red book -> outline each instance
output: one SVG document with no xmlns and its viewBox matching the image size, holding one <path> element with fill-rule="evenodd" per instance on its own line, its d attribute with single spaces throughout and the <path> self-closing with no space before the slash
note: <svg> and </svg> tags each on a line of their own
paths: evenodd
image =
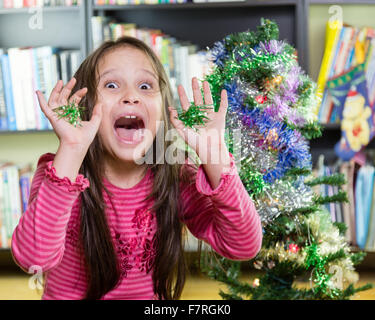
<svg viewBox="0 0 375 320">
<path fill-rule="evenodd" d="M 23 7 L 35 7 L 36 5 L 36 0 L 23 0 Z"/>
<path fill-rule="evenodd" d="M 4 0 L 3 3 L 3 8 L 13 8 L 14 6 L 13 0 Z"/>
</svg>

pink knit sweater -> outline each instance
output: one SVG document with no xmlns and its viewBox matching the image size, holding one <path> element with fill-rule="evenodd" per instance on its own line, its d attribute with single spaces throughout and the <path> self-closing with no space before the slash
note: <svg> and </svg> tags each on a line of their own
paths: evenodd
<svg viewBox="0 0 375 320">
<path fill-rule="evenodd" d="M 16 263 L 28 273 L 30 266 L 38 266 L 45 276 L 44 290 L 42 299 L 82 299 L 86 290 L 85 273 L 83 266 L 83 258 L 77 249 L 79 226 L 80 193 L 89 187 L 89 181 L 80 174 L 73 183 L 66 177 L 62 179 L 58 177 L 52 165 L 54 154 L 48 153 L 41 156 L 32 183 L 27 210 L 23 214 L 12 236 L 11 249 Z M 232 154 L 230 153 L 231 163 L 230 169 L 222 172 L 219 186 L 213 191 L 201 164 L 198 170 L 189 165 L 184 165 L 183 170 L 190 170 L 195 182 L 189 185 L 181 185 L 181 196 L 185 209 L 180 216 L 194 236 L 205 241 L 219 254 L 233 260 L 247 260 L 255 256 L 261 247 L 262 237 L 261 223 L 253 203 L 250 198 L 239 177 Z M 155 254 L 153 244 L 156 226 L 156 218 L 150 210 L 151 204 L 142 200 L 151 192 L 153 175 L 150 168 L 143 179 L 131 188 L 123 189 L 113 185 L 107 180 L 102 181 L 113 194 L 112 198 L 103 192 L 109 226 L 121 266 L 121 278 L 118 286 L 103 296 L 102 299 L 154 299 L 152 276 L 152 264 Z"/>
</svg>

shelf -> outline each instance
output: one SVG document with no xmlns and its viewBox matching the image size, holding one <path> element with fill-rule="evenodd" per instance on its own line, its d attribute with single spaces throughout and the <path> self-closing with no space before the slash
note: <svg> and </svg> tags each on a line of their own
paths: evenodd
<svg viewBox="0 0 375 320">
<path fill-rule="evenodd" d="M 58 6 L 54 7 L 37 7 L 17 8 L 0 8 L 0 15 L 5 14 L 17 14 L 34 13 L 35 8 L 36 9 L 40 9 L 44 12 L 51 12 L 72 11 L 79 11 L 81 8 L 81 6 Z"/>
<path fill-rule="evenodd" d="M 334 5 L 338 5 L 340 4 L 345 5 L 343 4 L 350 5 L 375 5 L 375 1 L 373 0 L 330 0 L 307 0 L 308 4 L 319 4 Z"/>
<path fill-rule="evenodd" d="M 16 134 L 20 135 L 25 134 L 42 133 L 52 133 L 55 131 L 53 130 L 20 130 L 18 131 L 0 131 L 0 136 L 3 135 Z"/>
<path fill-rule="evenodd" d="M 328 123 L 326 124 L 320 124 L 323 129 L 326 130 L 341 130 L 340 124 L 338 123 Z"/>
<path fill-rule="evenodd" d="M 94 5 L 93 10 L 113 11 L 124 10 L 137 10 L 150 9 L 154 10 L 161 9 L 189 9 L 212 8 L 235 7 L 246 7 L 269 6 L 276 6 L 297 5 L 298 0 L 285 0 L 279 1 L 257 0 L 253 0 L 251 1 L 238 1 L 218 2 L 196 3 L 191 2 L 187 3 L 180 3 L 158 4 L 151 4 L 129 5 Z"/>
</svg>

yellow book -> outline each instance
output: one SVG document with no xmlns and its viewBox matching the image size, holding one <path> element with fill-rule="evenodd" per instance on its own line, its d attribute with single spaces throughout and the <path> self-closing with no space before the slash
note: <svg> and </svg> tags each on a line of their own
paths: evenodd
<svg viewBox="0 0 375 320">
<path fill-rule="evenodd" d="M 333 58 L 335 54 L 335 51 L 342 27 L 342 22 L 337 20 L 333 21 L 327 21 L 326 34 L 325 49 L 317 82 L 317 95 L 320 100 L 323 95 L 326 82 L 328 78 L 332 63 Z M 319 104 L 315 111 L 316 115 L 320 114 L 319 113 L 320 104 Z"/>
<path fill-rule="evenodd" d="M 355 43 L 355 51 L 356 63 L 359 64 L 365 62 L 366 52 L 365 53 L 366 47 L 365 49 L 366 42 L 367 28 L 365 27 L 361 29 L 361 30 L 359 33 Z"/>
</svg>

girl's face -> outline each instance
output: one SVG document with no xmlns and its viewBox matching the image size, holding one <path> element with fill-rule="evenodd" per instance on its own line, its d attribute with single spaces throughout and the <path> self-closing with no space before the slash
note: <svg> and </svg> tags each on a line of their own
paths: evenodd
<svg viewBox="0 0 375 320">
<path fill-rule="evenodd" d="M 98 68 L 99 75 L 98 84 L 98 102 L 103 103 L 103 116 L 99 129 L 99 133 L 105 149 L 109 154 L 121 161 L 135 161 L 143 156 L 152 144 L 158 130 L 162 116 L 162 99 L 158 77 L 148 57 L 140 50 L 130 46 L 117 48 L 109 52 L 100 60 Z"/>
</svg>

